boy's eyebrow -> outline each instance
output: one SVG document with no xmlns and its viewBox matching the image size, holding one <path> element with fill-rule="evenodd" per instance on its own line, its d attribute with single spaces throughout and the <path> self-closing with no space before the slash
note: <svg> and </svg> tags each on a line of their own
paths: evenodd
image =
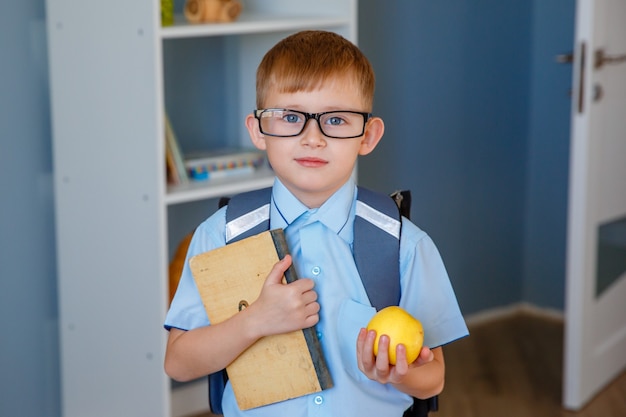
<svg viewBox="0 0 626 417">
<path fill-rule="evenodd" d="M 307 113 L 320 113 L 332 111 L 353 111 L 360 112 L 364 111 L 357 107 L 333 106 L 324 106 L 318 109 L 318 111 L 311 111 L 304 106 L 294 105 L 289 105 L 285 106 L 279 106 L 265 107 L 267 110 L 272 108 L 277 109 L 283 109 L 294 110 Z"/>
</svg>

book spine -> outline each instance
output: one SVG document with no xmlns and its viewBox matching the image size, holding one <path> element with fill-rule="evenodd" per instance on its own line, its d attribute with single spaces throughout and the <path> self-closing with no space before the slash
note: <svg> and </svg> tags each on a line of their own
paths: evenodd
<svg viewBox="0 0 626 417">
<path fill-rule="evenodd" d="M 236 161 L 225 163 L 207 165 L 193 164 L 186 164 L 186 168 L 190 178 L 195 179 L 204 179 L 214 173 L 223 172 L 221 173 L 235 172 L 238 170 L 245 170 L 248 172 L 252 172 L 262 165 L 263 160 L 256 161 Z"/>
<path fill-rule="evenodd" d="M 255 170 L 255 168 L 251 166 L 245 166 L 243 167 L 235 168 L 219 170 L 215 171 L 205 171 L 193 169 L 189 170 L 189 179 L 196 181 L 205 181 L 235 176 L 239 175 L 252 174 Z"/>
<path fill-rule="evenodd" d="M 191 158 L 185 160 L 185 166 L 188 171 L 210 172 L 224 170 L 235 169 L 248 166 L 255 168 L 257 168 L 264 164 L 265 160 L 265 156 L 262 154 L 251 154 L 246 155 L 242 154 L 232 154 L 219 157 L 199 159 Z"/>
<path fill-rule="evenodd" d="M 323 390 L 333 387 L 333 381 L 323 354 L 322 348 L 315 327 L 311 327 L 302 330 L 308 347 L 320 386 Z M 289 252 L 283 229 L 272 229 L 270 231 L 279 259 L 283 259 Z M 284 275 L 287 283 L 294 282 L 298 277 L 293 262 L 287 270 Z"/>
<path fill-rule="evenodd" d="M 177 139 L 173 130 L 171 123 L 167 114 L 165 114 L 165 121 L 166 139 L 172 154 L 174 165 L 178 174 L 179 184 L 187 184 L 189 181 L 184 164 L 183 156 Z"/>
<path fill-rule="evenodd" d="M 165 140 L 166 156 L 167 178 L 169 183 L 176 185 L 180 184 L 180 179 L 176 167 L 173 155 L 170 144 L 166 135 Z M 167 133 L 164 134 L 167 135 Z"/>
<path fill-rule="evenodd" d="M 270 233 L 272 237 L 277 254 L 281 261 L 286 255 L 290 254 L 283 229 L 271 229 Z M 285 279 L 287 283 L 295 282 L 298 278 L 293 262 L 292 263 L 285 273 Z"/>
</svg>

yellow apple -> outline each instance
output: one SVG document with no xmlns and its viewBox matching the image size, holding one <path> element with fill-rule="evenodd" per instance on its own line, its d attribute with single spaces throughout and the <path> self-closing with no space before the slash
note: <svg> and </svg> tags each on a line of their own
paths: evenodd
<svg viewBox="0 0 626 417">
<path fill-rule="evenodd" d="M 390 306 L 382 309 L 373 316 L 367 326 L 367 330 L 376 330 L 376 337 L 374 345 L 374 354 L 378 356 L 378 347 L 380 336 L 387 335 L 390 339 L 389 353 L 388 354 L 390 364 L 396 365 L 396 346 L 402 343 L 406 349 L 408 363 L 411 363 L 417 359 L 422 348 L 424 334 L 421 322 L 412 316 L 405 310 L 397 306 Z"/>
</svg>

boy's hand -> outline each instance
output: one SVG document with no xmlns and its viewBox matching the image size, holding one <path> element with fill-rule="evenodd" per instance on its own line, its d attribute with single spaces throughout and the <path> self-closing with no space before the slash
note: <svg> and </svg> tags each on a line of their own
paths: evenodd
<svg viewBox="0 0 626 417">
<path fill-rule="evenodd" d="M 403 379 L 408 373 L 410 369 L 423 365 L 432 361 L 434 358 L 432 351 L 427 347 L 423 347 L 417 359 L 411 364 L 407 363 L 406 354 L 406 348 L 400 343 L 396 349 L 396 365 L 390 365 L 388 352 L 390 341 L 388 336 L 384 335 L 379 339 L 378 356 L 375 357 L 373 348 L 376 337 L 376 332 L 372 330 L 368 332 L 365 328 L 361 328 L 357 340 L 357 361 L 359 369 L 370 379 L 383 384 L 389 383 L 396 384 L 402 383 Z"/>
<path fill-rule="evenodd" d="M 262 336 L 285 333 L 314 326 L 319 320 L 319 314 L 320 306 L 317 302 L 317 293 L 313 290 L 314 282 L 310 279 L 302 278 L 288 284 L 283 283 L 283 275 L 291 264 L 291 256 L 287 256 L 276 263 L 266 279 L 258 299 L 247 308 L 254 312 L 256 321 Z"/>
</svg>

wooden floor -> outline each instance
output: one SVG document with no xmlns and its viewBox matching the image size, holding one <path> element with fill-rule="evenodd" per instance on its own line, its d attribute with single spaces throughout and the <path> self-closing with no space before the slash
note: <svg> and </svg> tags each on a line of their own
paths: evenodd
<svg viewBox="0 0 626 417">
<path fill-rule="evenodd" d="M 564 411 L 561 406 L 563 342 L 563 321 L 531 313 L 520 313 L 470 326 L 470 337 L 458 341 L 444 348 L 446 363 L 446 387 L 440 397 L 440 410 L 432 417 L 626 417 L 626 372 L 622 374 L 579 412 Z"/>
<path fill-rule="evenodd" d="M 470 336 L 444 347 L 446 362 L 446 387 L 440 397 L 440 409 L 430 417 L 626 417 L 626 372 L 622 374 L 588 404 L 585 408 L 578 412 L 564 411 L 561 406 L 563 342 L 563 321 L 527 312 L 522 312 L 496 319 L 492 319 L 470 326 Z M 201 417 L 214 416 L 208 412 Z"/>
</svg>

